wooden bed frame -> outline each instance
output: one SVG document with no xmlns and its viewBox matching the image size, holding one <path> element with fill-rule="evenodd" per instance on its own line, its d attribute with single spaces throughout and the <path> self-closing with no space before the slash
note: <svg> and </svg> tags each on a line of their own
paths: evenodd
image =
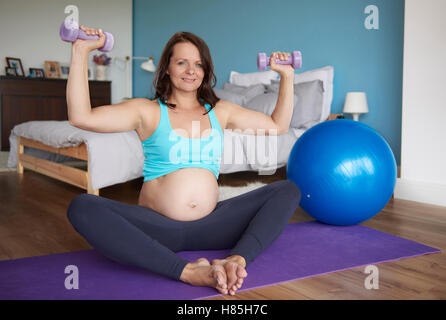
<svg viewBox="0 0 446 320">
<path fill-rule="evenodd" d="M 29 169 L 76 186 L 86 190 L 90 194 L 99 195 L 99 189 L 94 190 L 91 185 L 90 168 L 87 149 L 85 142 L 76 147 L 55 148 L 30 139 L 18 136 L 17 139 L 17 174 L 23 174 L 24 168 Z M 24 153 L 24 147 L 29 147 L 63 155 L 86 161 L 88 166 L 86 171 L 81 169 L 75 168 L 58 163 L 35 157 Z"/>
</svg>

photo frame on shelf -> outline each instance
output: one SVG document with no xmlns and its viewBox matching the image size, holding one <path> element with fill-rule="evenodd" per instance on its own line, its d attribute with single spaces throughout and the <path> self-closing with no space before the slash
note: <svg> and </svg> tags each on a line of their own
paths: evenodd
<svg viewBox="0 0 446 320">
<path fill-rule="evenodd" d="M 21 59 L 12 57 L 6 57 L 7 66 L 16 70 L 16 76 L 25 76 L 24 70 L 22 64 Z"/>
<path fill-rule="evenodd" d="M 56 61 L 46 61 L 44 62 L 45 68 L 45 73 L 47 78 L 60 79 L 62 74 L 61 70 L 60 63 Z"/>
<path fill-rule="evenodd" d="M 8 76 L 17 76 L 17 73 L 15 68 L 7 67 L 5 67 L 5 75 Z"/>
<path fill-rule="evenodd" d="M 44 70 L 40 68 L 29 68 L 29 76 L 33 78 L 45 78 Z"/>
<path fill-rule="evenodd" d="M 67 79 L 69 74 L 70 66 L 70 64 L 68 63 L 62 63 L 60 64 L 61 70 L 61 78 L 63 79 Z"/>
</svg>

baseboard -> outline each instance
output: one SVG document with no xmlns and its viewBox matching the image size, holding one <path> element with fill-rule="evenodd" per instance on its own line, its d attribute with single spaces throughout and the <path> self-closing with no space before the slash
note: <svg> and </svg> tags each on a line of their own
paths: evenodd
<svg viewBox="0 0 446 320">
<path fill-rule="evenodd" d="M 444 206 L 446 207 L 446 184 L 441 184 L 426 182 L 416 181 L 398 178 L 396 184 L 394 192 L 394 198 L 407 200 L 431 204 L 433 205 Z"/>
</svg>

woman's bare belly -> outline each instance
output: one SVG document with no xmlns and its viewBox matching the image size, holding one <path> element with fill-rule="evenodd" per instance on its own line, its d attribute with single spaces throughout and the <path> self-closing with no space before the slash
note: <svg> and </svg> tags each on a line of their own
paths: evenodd
<svg viewBox="0 0 446 320">
<path fill-rule="evenodd" d="M 139 205 L 148 207 L 169 218 L 181 221 L 190 221 L 199 219 L 205 217 L 214 210 L 218 201 L 218 184 L 214 174 L 209 170 L 201 168 L 183 168 L 156 179 L 144 182 L 139 197 L 138 203 Z"/>
</svg>

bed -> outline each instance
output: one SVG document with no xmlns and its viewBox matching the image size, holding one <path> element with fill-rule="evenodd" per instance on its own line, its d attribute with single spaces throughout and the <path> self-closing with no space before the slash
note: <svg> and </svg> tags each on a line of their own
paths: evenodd
<svg viewBox="0 0 446 320">
<path fill-rule="evenodd" d="M 52 177 L 82 188 L 89 193 L 98 195 L 101 188 L 135 179 L 141 177 L 144 157 L 138 135 L 135 131 L 116 133 L 97 133 L 84 130 L 71 126 L 68 121 L 30 121 L 15 126 L 12 130 L 9 139 L 11 148 L 8 160 L 8 167 L 16 167 L 19 174 L 23 174 L 24 169 L 29 169 Z M 84 162 L 84 166 L 77 168 L 70 164 L 76 161 Z"/>
<path fill-rule="evenodd" d="M 99 195 L 99 189 L 93 189 L 91 182 L 91 177 L 88 162 L 88 154 L 86 144 L 83 143 L 76 147 L 55 148 L 34 140 L 18 136 L 17 139 L 17 163 L 16 165 L 18 174 L 24 174 L 24 168 L 29 169 L 65 182 L 86 190 L 91 194 Z M 62 155 L 87 162 L 87 170 L 85 170 L 58 163 L 53 161 L 49 161 L 32 155 L 26 154 L 24 152 L 25 147 L 50 152 L 56 154 Z"/>
<path fill-rule="evenodd" d="M 87 131 L 71 126 L 68 121 L 30 121 L 15 126 L 12 130 L 9 139 L 11 147 L 7 167 L 16 167 L 19 174 L 23 174 L 26 168 L 76 186 L 85 190 L 91 194 L 99 195 L 100 189 L 112 185 L 125 182 L 142 177 L 142 171 L 144 156 L 140 139 L 135 131 L 116 133 L 98 133 Z M 295 75 L 294 88 L 294 110 L 289 132 L 279 136 L 257 136 L 229 130 L 224 130 L 224 145 L 220 170 L 221 174 L 243 171 L 256 171 L 260 174 L 274 174 L 275 170 L 286 165 L 289 154 L 296 140 L 307 130 L 318 123 L 336 117 L 330 114 L 330 109 L 332 96 L 333 68 L 329 66 Z M 220 99 L 228 100 L 247 108 L 271 115 L 276 104 L 279 85 L 277 74 L 267 71 L 247 74 L 231 72 L 230 82 L 223 84 L 223 89 L 213 89 Z M 252 153 L 252 145 L 265 147 L 262 161 L 259 161 L 258 154 Z M 85 166 L 77 167 L 67 164 L 75 161 L 83 162 Z"/>
</svg>

